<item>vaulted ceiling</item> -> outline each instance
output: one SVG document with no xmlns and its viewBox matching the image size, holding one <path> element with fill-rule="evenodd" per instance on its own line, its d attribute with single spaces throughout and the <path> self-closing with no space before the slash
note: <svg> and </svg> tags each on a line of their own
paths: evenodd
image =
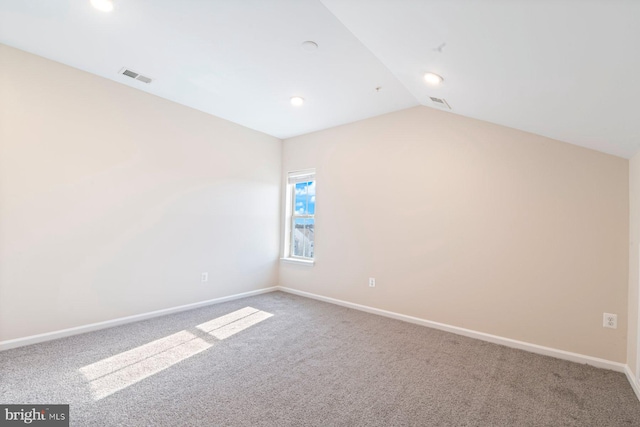
<svg viewBox="0 0 640 427">
<path fill-rule="evenodd" d="M 624 157 L 631 157 L 640 147 L 640 1 L 630 0 L 237 0 L 114 0 L 115 9 L 108 13 L 97 11 L 88 0 L 1 0 L 0 5 L 0 42 L 104 77 L 281 138 L 286 138 L 418 105 L 440 108 L 430 98 L 445 99 L 452 113 L 496 123 Z M 154 79 L 149 85 L 118 73 L 125 67 Z M 422 76 L 430 70 L 445 78 L 440 86 L 427 85 Z M 289 103 L 292 96 L 304 97 L 304 106 L 296 107 Z M 304 41 L 315 41 L 317 49 L 305 49 Z"/>
</svg>

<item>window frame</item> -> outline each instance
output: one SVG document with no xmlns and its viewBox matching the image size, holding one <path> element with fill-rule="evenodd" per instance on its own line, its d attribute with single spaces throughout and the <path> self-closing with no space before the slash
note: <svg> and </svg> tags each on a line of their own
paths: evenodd
<svg viewBox="0 0 640 427">
<path fill-rule="evenodd" d="M 296 184 L 301 183 L 307 183 L 314 182 L 317 189 L 317 180 L 314 168 L 304 170 L 288 172 L 286 176 L 286 185 L 287 189 L 286 193 L 285 244 L 283 261 L 292 261 L 307 264 L 315 264 L 315 208 L 313 214 L 296 214 L 295 203 L 295 194 Z M 312 257 L 296 255 L 293 253 L 294 247 L 294 233 L 296 220 L 300 219 L 313 219 L 314 227 L 314 248 Z M 304 177 L 304 179 L 299 178 Z"/>
</svg>

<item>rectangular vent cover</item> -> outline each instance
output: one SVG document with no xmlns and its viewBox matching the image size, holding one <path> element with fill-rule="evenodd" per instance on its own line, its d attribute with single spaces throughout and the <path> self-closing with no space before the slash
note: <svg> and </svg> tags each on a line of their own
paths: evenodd
<svg viewBox="0 0 640 427">
<path fill-rule="evenodd" d="M 442 98 L 430 97 L 429 97 L 432 102 L 432 105 L 440 108 L 451 109 L 450 105 L 448 104 L 446 100 Z"/>
<path fill-rule="evenodd" d="M 151 83 L 153 79 L 149 77 L 140 74 L 136 72 L 126 68 L 122 68 L 119 72 L 119 74 L 121 74 L 147 84 Z"/>
<path fill-rule="evenodd" d="M 152 79 L 148 77 L 140 75 L 138 75 L 137 78 L 137 80 L 141 81 L 148 84 L 151 83 Z"/>
</svg>

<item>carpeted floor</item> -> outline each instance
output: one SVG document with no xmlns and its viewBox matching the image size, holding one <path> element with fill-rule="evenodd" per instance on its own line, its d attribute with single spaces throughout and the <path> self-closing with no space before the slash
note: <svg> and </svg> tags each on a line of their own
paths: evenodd
<svg viewBox="0 0 640 427">
<path fill-rule="evenodd" d="M 0 353 L 0 403 L 70 403 L 72 426 L 484 426 L 640 426 L 640 404 L 623 374 L 541 356 L 284 293 L 276 292 Z"/>
</svg>

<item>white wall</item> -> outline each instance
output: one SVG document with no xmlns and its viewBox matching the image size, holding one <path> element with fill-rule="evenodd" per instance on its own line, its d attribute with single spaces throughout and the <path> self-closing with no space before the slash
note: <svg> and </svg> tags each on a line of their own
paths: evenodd
<svg viewBox="0 0 640 427">
<path fill-rule="evenodd" d="M 418 107 L 284 141 L 283 172 L 308 168 L 317 169 L 316 262 L 314 267 L 280 264 L 280 285 L 287 287 L 495 335 L 618 362 L 626 362 L 629 222 L 628 160 L 534 135 L 424 107 Z M 618 330 L 602 328 L 602 312 L 618 313 Z M 377 278 L 376 288 L 367 287 L 368 276 Z"/>
<path fill-rule="evenodd" d="M 8 340 L 276 285 L 279 236 L 281 141 L 255 131 L 84 72 L 0 44 L 0 341 Z M 209 272 L 209 284 L 200 283 L 200 272 Z"/>
<path fill-rule="evenodd" d="M 640 156 L 626 160 L 495 125 L 420 107 L 286 140 L 283 153 L 280 140 L 57 63 L 0 45 L 0 341 L 17 338 L 271 286 L 276 284 L 505 337 L 635 365 L 638 303 L 638 275 Z M 316 167 L 318 179 L 316 266 L 309 268 L 284 263 L 277 269 L 282 172 Z M 602 311 L 618 313 L 619 330 L 602 329 Z M 210 272 L 210 284 L 200 284 L 200 272 Z M 369 276 L 377 277 L 376 289 L 366 286 Z"/>
</svg>

